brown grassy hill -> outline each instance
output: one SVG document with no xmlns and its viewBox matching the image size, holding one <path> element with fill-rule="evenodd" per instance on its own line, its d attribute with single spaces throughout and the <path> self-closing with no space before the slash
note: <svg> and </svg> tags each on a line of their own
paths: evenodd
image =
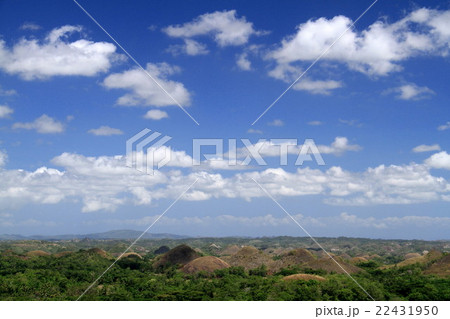
<svg viewBox="0 0 450 319">
<path fill-rule="evenodd" d="M 231 266 L 221 259 L 213 256 L 206 256 L 204 257 L 200 257 L 193 260 L 186 264 L 182 269 L 183 272 L 190 274 L 196 273 L 202 271 L 208 272 L 210 273 L 216 270 L 221 269 L 228 268 Z"/>
<path fill-rule="evenodd" d="M 41 256 L 47 256 L 51 255 L 47 252 L 40 250 L 33 250 L 35 251 L 30 251 L 25 254 L 30 257 Z"/>
<path fill-rule="evenodd" d="M 409 253 L 404 256 L 405 260 L 408 259 L 420 257 L 422 256 L 418 253 Z"/>
<path fill-rule="evenodd" d="M 133 252 L 128 252 L 130 253 L 126 253 L 121 257 L 124 258 L 132 258 L 143 259 L 142 256 L 137 253 Z"/>
<path fill-rule="evenodd" d="M 265 265 L 270 269 L 278 268 L 280 267 L 274 267 L 275 261 L 271 257 L 271 256 L 259 250 L 254 247 L 248 246 L 244 246 L 246 247 L 241 248 L 238 252 L 231 256 L 223 256 L 222 259 L 230 265 L 238 267 L 241 266 L 248 270 L 256 268 Z"/>
<path fill-rule="evenodd" d="M 97 255 L 98 255 L 104 258 L 111 258 L 111 257 L 105 250 L 98 248 L 92 248 L 86 251 L 90 254 Z"/>
<path fill-rule="evenodd" d="M 340 258 L 336 256 L 332 257 L 339 263 L 339 265 L 333 260 L 330 258 L 321 258 L 307 263 L 305 266 L 306 267 L 316 270 L 324 270 L 328 272 L 332 272 L 341 274 L 345 273 L 343 267 L 349 274 L 356 273 L 363 270 L 360 268 L 345 262 Z"/>
<path fill-rule="evenodd" d="M 320 281 L 324 281 L 326 280 L 324 277 L 316 275 L 308 274 L 294 274 L 285 277 L 281 279 L 285 281 L 301 280 L 306 281 L 313 280 Z"/>
<path fill-rule="evenodd" d="M 350 263 L 352 264 L 356 264 L 366 262 L 369 260 L 364 257 L 354 257 L 350 259 Z"/>
<path fill-rule="evenodd" d="M 236 245 L 233 245 L 226 247 L 221 253 L 222 256 L 229 255 L 233 255 L 237 253 L 240 249 L 240 247 Z"/>
<path fill-rule="evenodd" d="M 413 257 L 405 260 L 396 264 L 383 266 L 382 269 L 396 267 L 402 267 L 415 264 L 427 264 L 442 258 L 443 254 L 442 252 L 436 250 L 432 250 L 425 255 L 417 257 Z"/>
<path fill-rule="evenodd" d="M 68 251 L 64 251 L 62 252 L 55 253 L 51 256 L 58 258 L 72 254 L 74 252 Z"/>
<path fill-rule="evenodd" d="M 190 247 L 184 244 L 182 244 L 170 250 L 164 254 L 155 262 L 154 266 L 157 267 L 168 265 L 175 265 L 179 264 L 184 265 L 197 258 L 201 256 L 197 252 Z"/>
<path fill-rule="evenodd" d="M 292 250 L 286 254 L 281 257 L 282 268 L 283 267 L 287 267 L 295 265 L 302 265 L 311 262 L 315 262 L 316 258 L 311 252 L 305 249 L 300 248 L 298 249 Z"/>
<path fill-rule="evenodd" d="M 450 254 L 448 254 L 443 257 L 432 264 L 423 272 L 426 274 L 432 274 L 444 277 L 450 276 Z"/>
</svg>

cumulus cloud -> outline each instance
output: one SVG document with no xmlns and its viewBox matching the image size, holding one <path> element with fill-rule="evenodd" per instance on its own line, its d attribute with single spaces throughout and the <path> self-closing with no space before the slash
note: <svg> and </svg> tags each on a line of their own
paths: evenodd
<svg viewBox="0 0 450 319">
<path fill-rule="evenodd" d="M 428 145 L 422 144 L 415 147 L 414 147 L 412 151 L 415 153 L 427 152 L 434 151 L 440 151 L 441 149 L 439 145 L 438 144 Z"/>
<path fill-rule="evenodd" d="M 304 79 L 296 83 L 293 87 L 293 89 L 307 91 L 313 94 L 319 94 L 328 95 L 330 94 L 332 90 L 342 87 L 342 83 L 340 81 L 330 80 L 322 81 L 324 80 L 316 80 Z"/>
<path fill-rule="evenodd" d="M 120 129 L 112 128 L 108 126 L 102 126 L 96 129 L 91 129 L 87 132 L 89 133 L 98 136 L 106 136 L 117 135 L 121 135 L 124 133 Z"/>
<path fill-rule="evenodd" d="M 253 28 L 253 24 L 251 22 L 247 22 L 245 17 L 238 18 L 235 10 L 231 10 L 227 11 L 216 11 L 212 13 L 207 13 L 199 16 L 192 21 L 179 25 L 172 25 L 165 28 L 162 31 L 171 37 L 178 38 L 189 39 L 195 37 L 208 35 L 212 36 L 216 43 L 221 47 L 230 46 L 234 46 L 246 44 L 251 36 L 262 34 Z"/>
<path fill-rule="evenodd" d="M 450 129 L 450 121 L 446 122 L 448 123 L 438 126 L 437 130 L 442 131 Z"/>
<path fill-rule="evenodd" d="M 6 118 L 10 117 L 10 116 L 14 111 L 13 109 L 6 105 L 0 105 L 0 118 Z"/>
<path fill-rule="evenodd" d="M 145 119 L 160 120 L 169 117 L 167 113 L 167 112 L 155 109 L 151 110 L 149 110 L 144 116 Z"/>
<path fill-rule="evenodd" d="M 21 122 L 14 123 L 12 127 L 13 129 L 17 129 L 36 130 L 38 133 L 45 134 L 61 133 L 65 130 L 64 124 L 60 122 L 45 114 L 36 119 L 32 122 L 21 123 Z"/>
<path fill-rule="evenodd" d="M 346 65 L 349 69 L 354 70 L 370 75 L 382 76 L 402 69 L 401 62 L 419 55 L 444 55 L 448 54 L 450 36 L 448 30 L 448 17 L 450 17 L 450 11 L 432 10 L 423 8 L 414 11 L 402 19 L 392 23 L 379 20 L 362 31 L 349 29 L 322 58 L 322 60 L 338 62 Z M 283 39 L 279 47 L 268 53 L 267 58 L 275 61 L 278 65 L 268 74 L 278 79 L 287 75 L 298 62 L 313 61 L 333 43 L 353 22 L 345 16 L 336 16 L 332 19 L 322 18 L 308 21 L 299 25 L 295 33 Z"/>
<path fill-rule="evenodd" d="M 145 72 L 138 68 L 134 68 L 123 72 L 111 74 L 103 80 L 103 85 L 109 89 L 123 89 L 132 91 L 120 97 L 117 101 L 117 105 L 130 106 L 140 105 L 161 107 L 171 105 L 176 105 L 176 102 L 171 99 Z M 146 67 L 146 71 L 176 100 L 184 106 L 190 105 L 190 94 L 182 83 L 167 79 L 171 75 L 180 72 L 180 68 L 164 63 L 156 64 L 148 63 Z"/>
<path fill-rule="evenodd" d="M 209 53 L 208 49 L 207 49 L 206 45 L 203 44 L 192 39 L 184 39 L 184 44 L 180 45 L 172 45 L 166 50 L 169 52 L 173 55 L 176 56 L 180 54 L 184 54 L 192 56 L 200 55 L 204 55 Z"/>
<path fill-rule="evenodd" d="M 276 126 L 279 127 L 284 126 L 284 122 L 280 119 L 274 119 L 274 120 L 268 123 L 268 125 L 272 126 Z"/>
<path fill-rule="evenodd" d="M 445 151 L 444 151 L 437 153 L 432 155 L 432 156 L 425 160 L 425 164 L 432 168 L 441 169 L 445 169 L 450 170 L 450 155 Z"/>
<path fill-rule="evenodd" d="M 282 141 L 261 139 L 256 143 L 250 146 L 255 150 L 263 157 L 279 157 L 281 153 L 281 149 L 285 149 L 288 154 L 295 155 L 299 155 L 304 145 L 297 145 L 298 141 L 292 140 L 287 141 L 281 140 Z M 346 137 L 336 137 L 330 145 L 317 145 L 317 151 L 322 154 L 333 154 L 331 155 L 339 156 L 349 151 L 358 151 L 362 149 L 358 144 L 350 144 Z M 238 158 L 246 157 L 251 154 L 246 146 L 242 148 L 238 148 L 236 152 Z M 308 151 L 314 151 L 312 148 Z"/>
<path fill-rule="evenodd" d="M 189 171 L 184 173 L 175 167 L 191 167 L 192 160 L 185 152 L 173 151 L 175 160 L 171 165 L 175 168 L 155 171 L 154 175 L 148 175 L 126 166 L 126 156 L 111 156 L 89 157 L 77 154 L 65 153 L 53 159 L 53 163 L 63 169 L 42 167 L 34 171 L 18 170 L 0 170 L 0 207 L 4 208 L 27 203 L 54 204 L 64 201 L 82 201 L 82 211 L 113 210 L 119 206 L 129 204 L 144 205 L 163 198 L 174 199 L 198 178 L 198 182 L 187 193 L 183 200 L 202 201 L 214 198 L 240 198 L 248 200 L 267 196 L 252 179 L 256 180 L 275 197 L 295 197 L 309 195 L 320 195 L 328 205 L 360 205 L 407 204 L 450 200 L 450 184 L 444 178 L 430 175 L 430 166 L 419 164 L 380 166 L 360 172 L 351 172 L 335 166 L 323 171 L 300 166 L 295 172 L 288 172 L 281 168 L 270 168 L 260 171 L 239 172 L 226 177 L 220 174 L 206 171 Z M 350 220 L 354 217 L 343 216 Z"/>
<path fill-rule="evenodd" d="M 254 134 L 263 134 L 263 131 L 256 129 L 249 129 L 248 128 L 247 133 Z"/>
<path fill-rule="evenodd" d="M 398 94 L 397 98 L 404 100 L 418 100 L 430 97 L 430 95 L 434 94 L 434 91 L 433 91 L 427 87 L 420 87 L 414 84 L 408 84 L 386 91 L 389 92 L 393 92 Z"/>
<path fill-rule="evenodd" d="M 10 74 L 17 74 L 22 78 L 26 80 L 43 79 L 55 76 L 94 76 L 102 72 L 108 71 L 114 61 L 122 57 L 115 53 L 116 48 L 113 44 L 105 42 L 95 42 L 84 39 L 73 41 L 68 40 L 69 36 L 82 31 L 81 26 L 76 26 L 66 25 L 52 30 L 42 41 L 35 39 L 22 39 L 11 47 L 7 46 L 4 40 L 0 40 L 0 68 Z"/>
<path fill-rule="evenodd" d="M 249 59 L 248 58 L 248 53 L 245 52 L 241 54 L 237 57 L 236 63 L 241 70 L 247 71 L 251 70 L 251 63 Z"/>
</svg>

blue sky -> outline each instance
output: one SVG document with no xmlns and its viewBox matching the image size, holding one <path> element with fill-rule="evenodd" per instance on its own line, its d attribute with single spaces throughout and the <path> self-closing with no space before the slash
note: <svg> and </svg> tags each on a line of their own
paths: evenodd
<svg viewBox="0 0 450 319">
<path fill-rule="evenodd" d="M 0 1 L 0 233 L 41 234 L 84 233 L 126 228 L 144 229 L 198 178 L 196 183 L 151 230 L 198 236 L 224 236 L 305 235 L 261 189 L 253 179 L 278 200 L 313 236 L 354 236 L 378 238 L 448 239 L 450 188 L 450 119 L 448 86 L 450 38 L 450 10 L 448 2 L 406 1 L 379 1 L 351 28 L 352 23 L 371 5 L 373 1 L 301 1 L 281 3 L 274 1 L 251 2 L 233 1 L 83 1 L 78 1 L 157 82 L 185 108 L 200 125 L 196 124 L 73 1 Z M 126 166 L 125 142 L 145 127 L 173 138 L 162 149 L 172 152 L 171 161 L 152 176 Z M 269 165 L 229 166 L 226 159 L 192 167 L 192 142 L 194 138 L 223 139 L 227 154 L 228 139 L 237 139 L 241 160 L 246 157 L 241 138 L 261 147 L 261 154 Z M 297 139 L 299 144 L 312 138 L 325 162 L 323 166 L 312 160 L 296 167 L 297 148 L 291 147 L 287 166 L 280 166 L 276 153 L 279 148 L 271 139 Z M 325 50 L 329 50 L 277 103 L 252 125 L 267 108 Z"/>
</svg>

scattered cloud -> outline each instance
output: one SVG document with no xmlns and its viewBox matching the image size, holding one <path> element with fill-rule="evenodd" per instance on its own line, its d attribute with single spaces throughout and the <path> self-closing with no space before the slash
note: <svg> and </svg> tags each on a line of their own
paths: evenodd
<svg viewBox="0 0 450 319">
<path fill-rule="evenodd" d="M 450 155 L 445 151 L 444 151 L 437 153 L 432 155 L 432 156 L 425 160 L 425 164 L 432 168 L 439 169 L 445 169 L 450 170 Z"/>
<path fill-rule="evenodd" d="M 273 121 L 268 123 L 268 125 L 273 126 L 279 127 L 284 126 L 284 122 L 280 119 L 274 119 Z"/>
<path fill-rule="evenodd" d="M 341 155 L 346 152 L 349 151 L 358 151 L 362 149 L 362 147 L 356 144 L 349 144 L 348 138 L 344 137 L 336 137 L 334 141 L 332 142 L 330 146 L 322 145 L 318 145 L 318 148 L 321 153 L 328 154 Z"/>
<path fill-rule="evenodd" d="M 251 63 L 249 59 L 248 58 L 248 54 L 249 53 L 245 52 L 241 54 L 237 57 L 236 63 L 241 70 L 247 71 L 251 70 Z"/>
<path fill-rule="evenodd" d="M 108 71 L 111 66 L 112 62 L 118 60 L 121 56 L 115 53 L 116 48 L 113 44 L 104 42 L 93 42 L 85 39 L 81 39 L 71 42 L 67 39 L 73 34 L 82 32 L 82 27 L 67 25 L 52 30 L 42 42 L 36 39 L 23 39 L 18 42 L 12 47 L 8 48 L 4 40 L 0 40 L 0 68 L 10 74 L 17 74 L 25 80 L 44 79 L 54 76 L 94 76 L 102 72 Z"/>
<path fill-rule="evenodd" d="M 254 134 L 263 134 L 263 131 L 256 129 L 248 129 L 247 133 Z"/>
<path fill-rule="evenodd" d="M 16 95 L 17 93 L 16 91 L 12 89 L 10 90 L 4 90 L 1 86 L 0 84 L 0 96 L 9 96 Z"/>
<path fill-rule="evenodd" d="M 444 178 L 430 175 L 430 166 L 421 164 L 379 166 L 360 172 L 351 172 L 338 167 L 331 167 L 324 171 L 307 167 L 300 167 L 294 172 L 288 172 L 281 168 L 268 168 L 262 171 L 239 172 L 227 177 L 214 172 L 194 171 L 184 173 L 178 169 L 156 170 L 154 175 L 147 175 L 126 166 L 126 156 L 111 156 L 87 157 L 77 154 L 64 153 L 52 160 L 54 164 L 60 166 L 62 170 L 52 168 L 42 167 L 34 171 L 18 170 L 0 170 L 0 207 L 5 208 L 27 203 L 44 204 L 56 204 L 66 200 L 80 200 L 83 204 L 82 211 L 113 210 L 119 206 L 127 204 L 146 205 L 163 198 L 175 198 L 198 177 L 198 181 L 182 200 L 202 201 L 214 198 L 240 198 L 248 200 L 267 196 L 252 179 L 256 180 L 275 197 L 295 197 L 309 195 L 320 195 L 327 205 L 350 205 L 354 206 L 419 203 L 450 200 L 450 185 Z M 191 166 L 190 157 L 184 152 L 174 150 L 174 156 L 178 156 L 177 165 L 182 165 L 185 157 L 187 167 Z M 446 154 L 446 166 L 450 168 L 450 155 Z M 352 220 L 352 216 L 343 216 Z"/>
<path fill-rule="evenodd" d="M 338 88 L 342 87 L 342 83 L 340 81 L 330 80 L 322 81 L 324 80 L 317 80 L 303 79 L 293 86 L 293 89 L 307 91 L 313 94 L 318 94 L 327 95 L 331 94 L 331 91 Z"/>
<path fill-rule="evenodd" d="M 372 76 L 382 76 L 402 70 L 401 62 L 417 56 L 424 55 L 444 56 L 448 54 L 450 37 L 448 30 L 448 22 L 450 15 L 450 11 L 444 11 L 422 8 L 414 11 L 398 21 L 391 23 L 381 20 L 377 21 L 361 32 L 350 28 L 321 59 L 325 61 L 330 61 L 344 64 L 350 69 Z M 323 17 L 308 21 L 299 25 L 296 32 L 282 40 L 278 47 L 267 54 L 267 59 L 274 60 L 278 65 L 268 74 L 276 78 L 284 77 L 287 73 L 292 72 L 292 67 L 297 67 L 296 63 L 309 61 L 313 61 L 337 39 L 353 23 L 350 19 L 342 15 L 329 19 Z"/>
<path fill-rule="evenodd" d="M 89 133 L 98 136 L 106 136 L 117 135 L 121 135 L 124 133 L 120 129 L 112 128 L 108 126 L 102 126 L 96 129 L 91 129 L 87 132 Z"/>
<path fill-rule="evenodd" d="M 103 80 L 103 85 L 109 89 L 123 89 L 132 91 L 120 97 L 117 101 L 117 105 L 130 106 L 142 105 L 145 106 L 155 106 L 159 107 L 171 105 L 177 105 L 149 76 L 139 68 L 134 68 L 123 72 L 111 74 Z M 182 83 L 174 81 L 168 79 L 168 76 L 180 72 L 180 68 L 164 63 L 156 64 L 148 63 L 146 67 L 146 71 L 172 96 L 181 104 L 184 106 L 190 105 L 190 94 Z"/>
<path fill-rule="evenodd" d="M 70 122 L 74 120 L 75 118 L 76 117 L 72 115 L 68 115 L 67 117 L 66 115 L 66 122 Z"/>
<path fill-rule="evenodd" d="M 180 54 L 184 54 L 192 56 L 201 55 L 205 55 L 209 53 L 208 49 L 207 49 L 206 45 L 203 44 L 192 39 L 184 39 L 184 44 L 182 45 L 172 45 L 166 50 L 170 53 L 175 56 L 179 55 Z"/>
<path fill-rule="evenodd" d="M 230 10 L 228 11 L 216 11 L 212 13 L 207 13 L 199 16 L 192 21 L 185 23 L 182 25 L 172 25 L 165 28 L 162 31 L 171 37 L 178 38 L 189 39 L 195 37 L 208 35 L 212 36 L 215 42 L 221 47 L 242 45 L 247 43 L 251 35 L 259 35 L 263 32 L 256 31 L 251 22 L 247 22 L 245 17 L 238 18 L 235 10 Z"/>
<path fill-rule="evenodd" d="M 39 25 L 35 23 L 31 22 L 26 22 L 20 26 L 20 29 L 23 30 L 36 31 L 41 29 L 42 27 Z"/>
<path fill-rule="evenodd" d="M 10 116 L 14 111 L 13 109 L 6 105 L 0 105 L 0 118 L 9 118 Z"/>
<path fill-rule="evenodd" d="M 385 91 L 386 93 L 393 92 L 398 94 L 397 98 L 404 100 L 418 100 L 430 97 L 430 95 L 431 95 L 436 93 L 427 87 L 420 87 L 414 84 L 407 84 L 390 90 Z"/>
<path fill-rule="evenodd" d="M 355 127 L 362 127 L 362 123 L 359 122 L 359 120 L 351 120 L 339 119 L 339 122 L 342 124 Z"/>
<path fill-rule="evenodd" d="M 437 144 L 429 145 L 421 144 L 423 145 L 419 145 L 413 148 L 412 151 L 415 153 L 427 152 L 434 151 L 440 151 L 441 149 L 441 147 Z"/>
<path fill-rule="evenodd" d="M 308 125 L 315 126 L 319 126 L 324 124 L 323 122 L 319 121 L 311 121 L 307 123 Z"/>
<path fill-rule="evenodd" d="M 438 126 L 437 130 L 442 131 L 450 129 L 450 121 L 446 122 L 448 123 Z"/>
<path fill-rule="evenodd" d="M 6 152 L 2 150 L 0 150 L 0 169 L 5 166 L 5 165 L 7 161 L 8 157 Z"/>
<path fill-rule="evenodd" d="M 149 110 L 144 116 L 145 119 L 160 120 L 169 117 L 167 112 L 155 109 L 151 110 Z"/>
<path fill-rule="evenodd" d="M 52 118 L 45 114 L 43 115 L 33 121 L 34 122 L 22 123 L 18 122 L 13 124 L 13 129 L 17 129 L 36 130 L 38 133 L 45 134 L 62 133 L 65 129 L 64 125 L 60 122 Z"/>
<path fill-rule="evenodd" d="M 303 145 L 297 145 L 298 141 L 293 142 L 291 141 L 284 141 L 280 142 L 273 140 L 260 139 L 256 144 L 252 144 L 253 149 L 258 151 L 259 155 L 263 157 L 279 157 L 281 148 L 286 149 L 288 154 L 295 155 L 299 155 Z M 358 151 L 362 149 L 362 147 L 356 144 L 350 144 L 346 137 L 336 137 L 333 142 L 329 145 L 317 145 L 317 148 L 320 154 L 331 154 L 336 156 L 340 156 L 349 151 Z M 237 158 L 246 158 L 249 154 L 249 150 L 245 147 L 237 149 Z M 312 149 L 309 151 L 313 151 Z"/>
</svg>

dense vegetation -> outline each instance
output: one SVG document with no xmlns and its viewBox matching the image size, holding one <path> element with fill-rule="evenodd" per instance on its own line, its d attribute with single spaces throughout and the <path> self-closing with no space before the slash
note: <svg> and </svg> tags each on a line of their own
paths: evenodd
<svg viewBox="0 0 450 319">
<path fill-rule="evenodd" d="M 241 266 L 218 270 L 210 274 L 202 272 L 190 275 L 181 272 L 177 266 L 154 267 L 154 254 L 146 254 L 142 259 L 131 256 L 119 260 L 82 299 L 85 300 L 368 300 L 367 295 L 346 275 L 296 267 L 285 268 L 276 273 L 268 275 L 267 269 L 263 266 L 250 270 L 245 270 Z M 4 251 L 0 256 L 0 300 L 74 300 L 111 264 L 112 260 L 94 250 L 81 250 L 68 254 L 27 257 Z M 382 269 L 377 261 L 369 261 L 357 265 L 365 270 L 352 276 L 377 300 L 450 300 L 450 278 L 422 274 L 427 265 L 419 264 Z M 325 277 L 326 281 L 282 281 L 284 276 L 301 272 L 317 274 Z"/>
</svg>

